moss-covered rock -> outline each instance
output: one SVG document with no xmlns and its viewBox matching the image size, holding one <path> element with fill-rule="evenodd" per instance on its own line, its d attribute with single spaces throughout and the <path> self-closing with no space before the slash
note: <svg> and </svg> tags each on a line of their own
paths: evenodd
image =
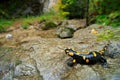
<svg viewBox="0 0 120 80">
<path fill-rule="evenodd" d="M 72 38 L 73 37 L 73 33 L 76 31 L 71 28 L 65 27 L 66 28 L 59 29 L 58 36 L 58 37 L 63 38 Z"/>
<path fill-rule="evenodd" d="M 57 27 L 57 26 L 54 22 L 50 21 L 48 22 L 46 22 L 44 27 L 42 27 L 43 30 L 47 30 L 52 29 Z"/>
</svg>

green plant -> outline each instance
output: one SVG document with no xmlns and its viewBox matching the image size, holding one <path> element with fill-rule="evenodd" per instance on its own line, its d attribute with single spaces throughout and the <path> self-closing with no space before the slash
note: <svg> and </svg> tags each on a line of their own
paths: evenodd
<svg viewBox="0 0 120 80">
<path fill-rule="evenodd" d="M 116 11 L 118 12 L 114 12 L 109 15 L 100 15 L 96 16 L 96 21 L 95 19 L 96 23 L 103 25 L 109 25 L 113 27 L 117 27 L 120 26 L 120 12 Z"/>
<path fill-rule="evenodd" d="M 49 22 L 52 21 L 56 21 L 63 20 L 66 18 L 61 15 L 63 13 L 59 12 L 61 13 L 56 13 L 52 11 L 48 12 L 50 13 L 46 13 L 42 15 L 38 16 L 33 16 L 23 17 L 15 19 L 5 19 L 1 18 L 0 21 L 0 32 L 4 32 L 5 31 L 7 27 L 11 26 L 14 22 L 21 22 L 22 24 L 22 26 L 20 26 L 24 29 L 26 29 L 30 26 L 29 25 L 34 23 L 35 22 L 39 22 L 45 20 Z"/>
<path fill-rule="evenodd" d="M 119 39 L 120 41 L 120 30 L 107 30 L 103 32 L 102 32 L 97 35 L 98 39 L 97 38 L 98 41 L 103 40 L 115 39 L 118 40 Z"/>
<path fill-rule="evenodd" d="M 24 24 L 20 26 L 24 29 L 28 29 L 29 25 L 30 24 Z"/>
<path fill-rule="evenodd" d="M 72 18 L 84 18 L 85 17 L 85 13 L 86 1 L 84 0 L 85 1 L 79 0 L 62 0 L 62 8 L 64 12 L 68 12 L 70 14 L 67 14 L 67 17 L 71 19 Z"/>
<path fill-rule="evenodd" d="M 120 26 L 120 22 L 119 24 L 120 20 L 120 7 L 118 7 L 120 3 L 120 1 L 118 0 L 110 0 L 112 1 L 108 0 L 90 0 L 90 5 L 89 3 L 90 8 L 89 10 L 90 14 L 89 12 L 90 16 L 91 14 L 90 18 L 91 16 L 90 21 L 94 21 L 99 24 L 105 25 L 109 25 L 115 27 L 116 27 Z"/>
<path fill-rule="evenodd" d="M 108 19 L 107 15 L 98 15 L 100 16 L 96 16 L 96 23 L 104 25 L 109 25 L 110 24 L 110 20 Z"/>
<path fill-rule="evenodd" d="M 39 22 L 44 21 L 44 20 L 49 22 L 50 21 L 60 21 L 65 19 L 65 18 L 62 14 L 64 13 L 60 12 L 57 13 L 51 10 L 50 12 L 42 14 L 43 15 L 37 16 L 30 16 L 22 18 L 18 18 L 18 21 L 22 22 L 22 24 L 33 24 L 35 22 Z"/>
<path fill-rule="evenodd" d="M 44 28 L 43 26 L 43 30 L 46 30 L 57 27 L 57 26 L 54 22 L 50 21 L 51 22 L 46 22 Z"/>
<path fill-rule="evenodd" d="M 1 18 L 3 19 L 0 19 L 0 33 L 6 31 L 7 28 L 13 24 L 13 20 L 9 20 L 5 19 Z"/>
<path fill-rule="evenodd" d="M 1 26 L 0 27 L 0 32 L 4 32 L 6 30 L 5 27 Z"/>
</svg>

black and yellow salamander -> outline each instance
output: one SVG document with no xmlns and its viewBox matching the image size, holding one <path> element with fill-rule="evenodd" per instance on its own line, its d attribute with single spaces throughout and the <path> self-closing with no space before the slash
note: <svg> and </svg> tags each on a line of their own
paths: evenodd
<svg viewBox="0 0 120 80">
<path fill-rule="evenodd" d="M 82 54 L 70 48 L 65 49 L 65 53 L 69 56 L 71 57 L 71 61 L 70 61 L 66 64 L 69 64 L 67 65 L 71 67 L 75 65 L 76 64 L 83 64 L 90 65 L 94 64 L 99 63 L 104 67 L 106 67 L 107 63 L 107 60 L 103 57 L 104 53 L 105 49 L 106 51 L 106 45 L 103 49 L 97 52 L 98 51 L 94 51 L 87 53 L 89 54 Z"/>
</svg>

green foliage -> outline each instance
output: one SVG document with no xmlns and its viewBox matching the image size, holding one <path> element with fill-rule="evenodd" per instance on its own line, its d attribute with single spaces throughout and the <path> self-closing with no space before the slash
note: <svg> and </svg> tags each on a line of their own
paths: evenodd
<svg viewBox="0 0 120 80">
<path fill-rule="evenodd" d="M 102 15 L 96 16 L 96 23 L 104 25 L 109 25 L 115 27 L 116 27 L 120 26 L 120 11 L 115 11 L 117 12 L 114 12 L 108 15 Z"/>
<path fill-rule="evenodd" d="M 4 1 L 4 0 L 0 2 L 0 18 L 12 18 L 14 16 L 10 16 L 14 14 L 15 14 L 16 10 L 22 8 L 25 3 L 25 1 L 18 0 L 16 1 L 12 0 Z M 24 3 L 23 4 L 23 2 L 24 2 Z M 6 7 L 6 5 L 7 5 L 7 6 Z M 21 7 L 21 5 L 22 5 L 22 6 Z"/>
<path fill-rule="evenodd" d="M 82 18 L 86 15 L 84 14 L 85 8 L 84 8 L 86 5 L 86 0 L 82 1 L 83 0 L 62 0 L 62 7 L 60 7 L 64 10 L 63 11 L 70 13 L 66 16 L 69 18 Z"/>
<path fill-rule="evenodd" d="M 5 31 L 7 27 L 9 27 L 11 24 L 12 26 L 13 20 L 1 19 L 0 20 L 0 33 Z"/>
<path fill-rule="evenodd" d="M 24 29 L 26 29 L 30 26 L 28 25 L 34 24 L 34 22 L 37 22 L 44 21 L 44 20 L 48 22 L 53 21 L 53 22 L 56 21 L 61 21 L 65 19 L 66 18 L 62 15 L 60 14 L 62 13 L 56 13 L 52 11 L 51 12 L 43 14 L 44 15 L 37 16 L 33 16 L 23 17 L 15 19 L 2 19 L 4 18 L 0 19 L 0 32 L 4 32 L 5 31 L 7 27 L 11 26 L 14 22 L 21 22 L 22 23 L 21 27 Z"/>
<path fill-rule="evenodd" d="M 120 30 L 107 30 L 103 32 L 102 32 L 97 35 L 98 37 L 98 41 L 103 40 L 108 40 L 113 39 L 120 40 Z"/>
<path fill-rule="evenodd" d="M 0 27 L 0 33 L 5 31 L 5 27 L 1 26 Z"/>
<path fill-rule="evenodd" d="M 20 26 L 24 29 L 28 29 L 29 25 L 30 24 L 24 24 Z"/>
<path fill-rule="evenodd" d="M 96 16 L 96 23 L 103 25 L 109 25 L 111 21 L 110 21 L 106 15 L 98 15 L 100 16 Z"/>
<path fill-rule="evenodd" d="M 95 21 L 97 23 L 104 25 L 109 25 L 115 27 L 120 26 L 120 22 L 119 24 L 120 20 L 120 6 L 119 8 L 120 1 L 118 0 L 90 0 L 90 4 L 89 7 L 90 5 L 89 13 L 90 11 L 90 15 L 91 19 L 90 17 L 91 20 L 89 21 Z"/>
<path fill-rule="evenodd" d="M 57 12 L 56 12 L 53 10 L 52 10 L 48 13 L 46 13 L 41 16 L 41 20 L 56 21 L 66 20 L 64 19 L 66 19 L 65 14 L 66 16 L 67 12 L 62 12 L 64 11 L 60 10 Z"/>
<path fill-rule="evenodd" d="M 51 29 L 56 27 L 57 26 L 54 22 L 50 21 L 51 22 L 46 22 L 44 27 L 41 29 L 46 30 Z"/>
<path fill-rule="evenodd" d="M 120 3 L 120 1 L 118 0 L 90 0 L 90 12 L 93 13 L 97 13 L 98 15 L 109 14 L 112 12 L 119 10 L 120 10 L 120 7 L 118 7 Z"/>
<path fill-rule="evenodd" d="M 60 21 L 66 19 L 63 15 L 66 15 L 62 12 L 59 12 L 57 13 L 51 10 L 50 12 L 42 14 L 43 15 L 37 16 L 30 16 L 19 19 L 20 22 L 21 20 L 23 24 L 33 24 L 34 22 L 38 22 L 46 20 L 44 21 Z"/>
</svg>

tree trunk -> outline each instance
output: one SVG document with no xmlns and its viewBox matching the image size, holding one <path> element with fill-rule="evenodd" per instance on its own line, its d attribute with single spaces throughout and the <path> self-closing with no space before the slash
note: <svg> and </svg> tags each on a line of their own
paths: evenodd
<svg viewBox="0 0 120 80">
<path fill-rule="evenodd" d="M 86 5 L 86 27 L 89 26 L 89 0 L 87 0 Z"/>
</svg>

